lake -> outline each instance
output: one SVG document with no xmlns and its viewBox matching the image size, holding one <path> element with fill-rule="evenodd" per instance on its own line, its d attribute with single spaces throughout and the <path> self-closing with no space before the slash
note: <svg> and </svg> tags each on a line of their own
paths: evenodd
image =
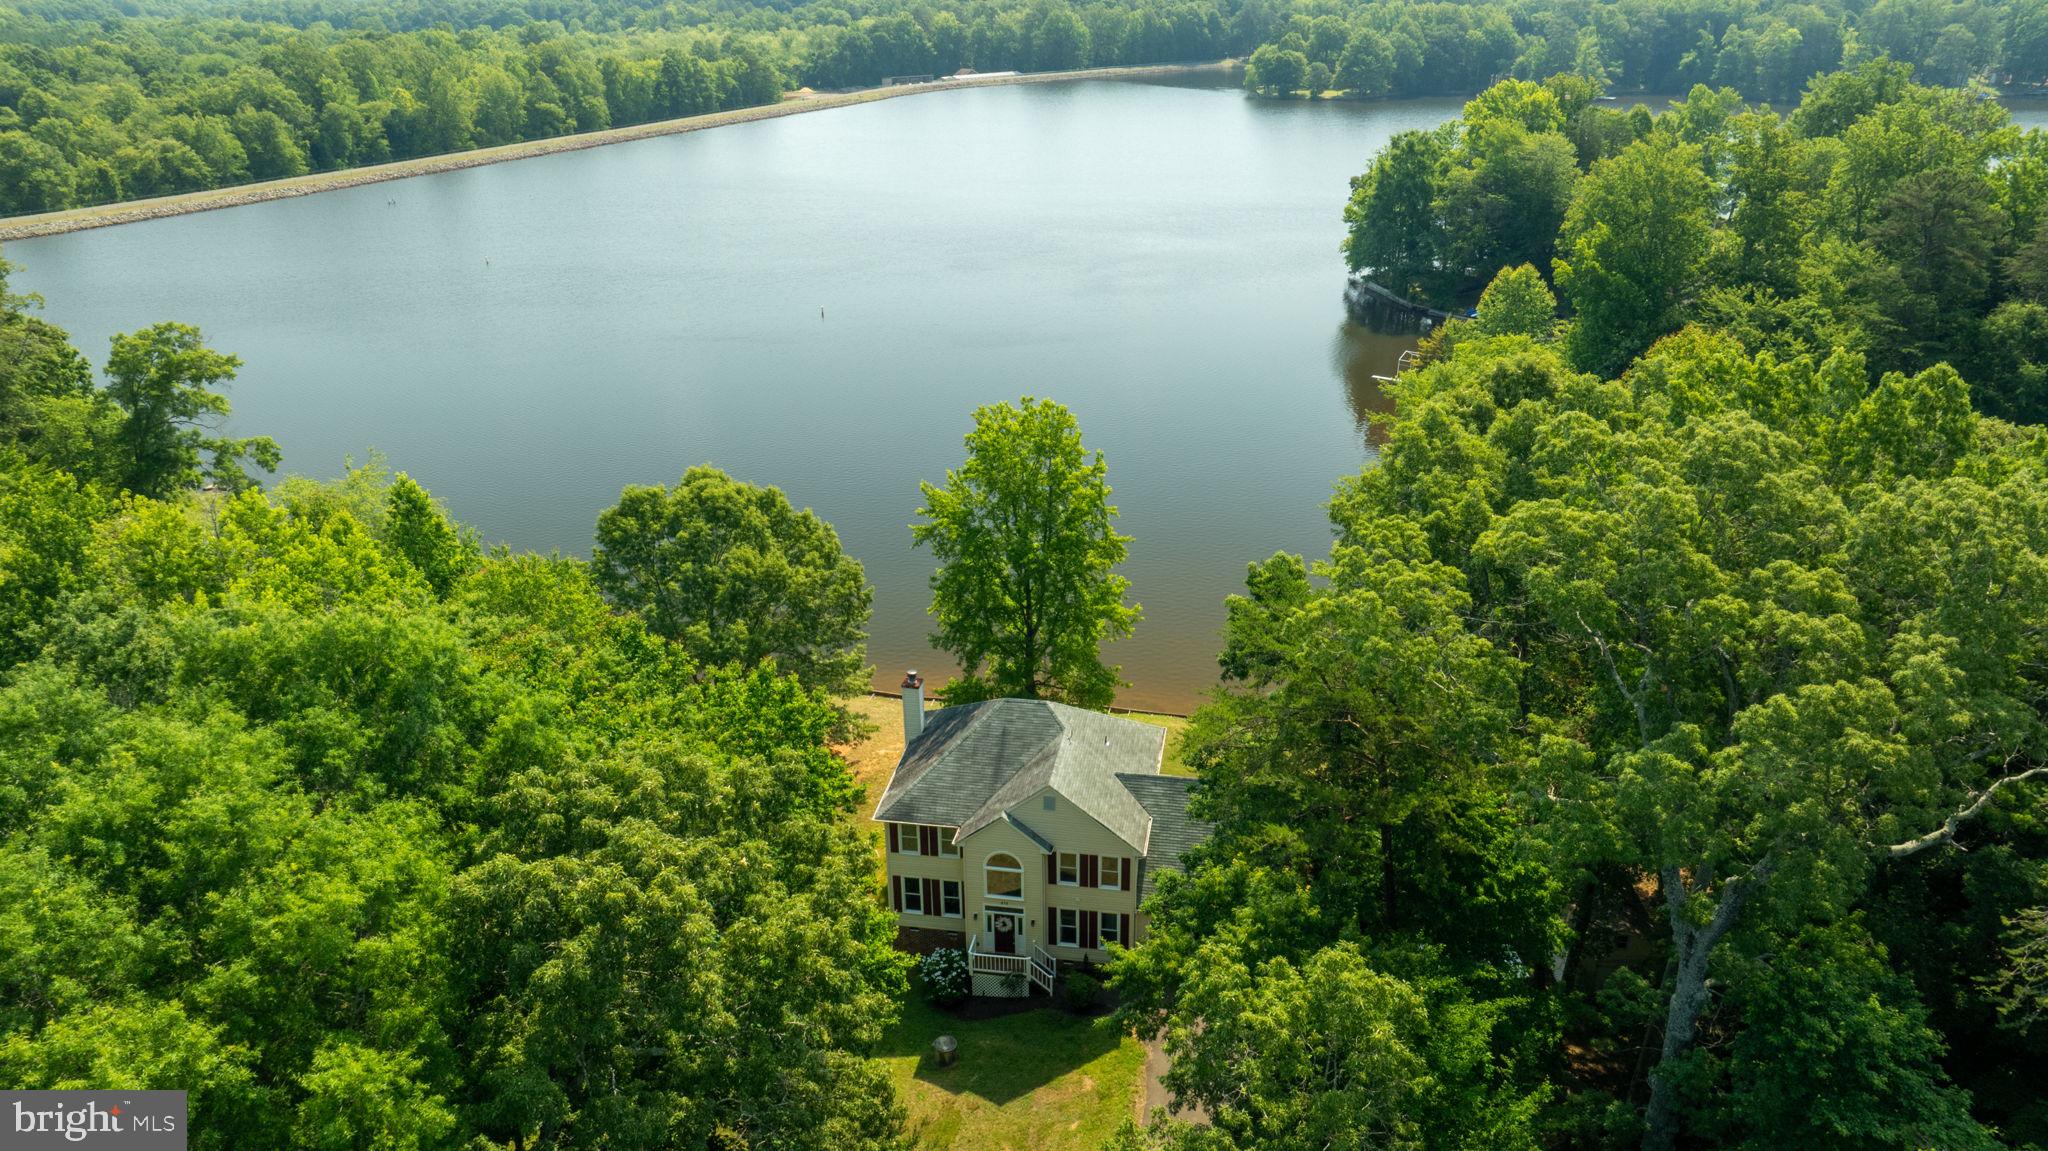
<svg viewBox="0 0 2048 1151">
<path fill-rule="evenodd" d="M 697 462 L 781 489 L 831 522 L 876 586 L 870 657 L 884 686 L 908 667 L 946 668 L 926 646 L 929 555 L 909 545 L 919 486 L 958 464 L 975 406 L 1029 395 L 1055 398 L 1076 411 L 1089 446 L 1104 452 L 1131 550 L 1125 570 L 1146 613 L 1134 636 L 1107 649 L 1132 683 L 1121 704 L 1184 711 L 1214 682 L 1225 596 L 1241 588 L 1246 563 L 1277 551 L 1324 552 L 1330 487 L 1372 459 L 1366 416 L 1382 404 L 1370 376 L 1389 371 L 1405 341 L 1345 326 L 1339 244 L 1347 181 L 1391 135 L 1455 116 L 1459 100 L 1305 104 L 1252 101 L 1216 83 L 1076 82 L 949 91 L 9 245 L 18 290 L 35 290 L 96 364 L 113 334 L 171 318 L 201 326 L 211 344 L 247 362 L 231 389 L 237 433 L 274 435 L 291 471 L 324 477 L 377 448 L 493 542 L 587 556 L 595 519 L 625 484 L 669 482 Z"/>
</svg>

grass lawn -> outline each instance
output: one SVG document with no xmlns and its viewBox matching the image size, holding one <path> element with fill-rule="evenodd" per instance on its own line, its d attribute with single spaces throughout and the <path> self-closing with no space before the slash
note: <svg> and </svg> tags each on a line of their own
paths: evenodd
<svg viewBox="0 0 2048 1151">
<path fill-rule="evenodd" d="M 1061 1151 L 1097 1148 L 1136 1107 L 1145 1052 L 1135 1039 L 1117 1033 L 1107 1017 L 1082 1018 L 1051 1008 L 986 1020 L 961 1021 L 929 1005 L 915 987 L 897 1024 L 887 1033 L 881 1054 L 908 1114 L 906 1129 L 918 1151 Z M 958 1042 L 957 1062 L 949 1068 L 934 1065 L 930 1042 L 940 1034 L 952 1034 Z"/>
<path fill-rule="evenodd" d="M 959 1020 L 929 1005 L 915 985 L 880 1052 L 908 1114 L 906 1129 L 919 1151 L 1030 1151 L 1096 1148 L 1138 1105 L 1144 1050 L 1132 1037 L 1118 1034 L 1106 1018 L 1083 1019 L 1052 1008 L 985 1020 Z M 862 696 L 846 701 L 850 709 L 876 727 L 874 734 L 840 750 L 866 797 L 847 817 L 849 824 L 872 836 L 878 878 L 883 864 L 881 837 L 870 816 L 903 749 L 901 701 L 890 697 Z M 1131 716 L 1169 728 L 1166 770 L 1184 774 L 1177 757 L 1178 732 L 1186 721 L 1170 716 Z M 930 1042 L 940 1034 L 953 1034 L 959 1043 L 956 1065 L 940 1069 L 931 1062 Z"/>
<path fill-rule="evenodd" d="M 1168 733 L 1166 749 L 1162 765 L 1162 774 L 1182 776 L 1191 776 L 1195 773 L 1183 763 L 1181 757 L 1181 738 L 1189 722 L 1186 718 L 1177 716 L 1139 713 L 1129 713 L 1122 717 L 1166 728 Z"/>
<path fill-rule="evenodd" d="M 873 836 L 878 888 L 885 860 L 879 825 L 870 819 L 875 807 L 904 748 L 902 703 L 898 699 L 863 694 L 844 701 L 848 709 L 874 726 L 875 732 L 864 739 L 835 749 L 848 763 L 855 780 L 864 790 L 864 797 L 848 815 L 847 822 L 858 830 Z"/>
</svg>

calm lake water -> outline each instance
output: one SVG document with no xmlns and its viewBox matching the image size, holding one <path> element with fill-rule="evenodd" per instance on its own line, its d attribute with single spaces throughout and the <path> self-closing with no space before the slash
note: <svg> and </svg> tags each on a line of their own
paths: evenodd
<svg viewBox="0 0 2048 1151">
<path fill-rule="evenodd" d="M 494 542 L 587 555 L 595 518 L 625 484 L 667 482 L 701 461 L 784 491 L 834 524 L 876 588 L 870 655 L 886 685 L 906 667 L 945 668 L 926 646 L 929 555 L 909 546 L 918 486 L 958 464 L 974 407 L 1027 394 L 1056 398 L 1078 413 L 1088 445 L 1105 453 L 1132 551 L 1126 571 L 1146 615 L 1133 637 L 1108 649 L 1132 683 L 1120 703 L 1183 711 L 1213 682 L 1225 595 L 1240 589 L 1246 563 L 1282 549 L 1320 554 L 1329 540 L 1322 508 L 1333 483 L 1371 460 L 1365 416 L 1382 403 L 1370 383 L 1406 343 L 1345 326 L 1339 241 L 1346 182 L 1392 134 L 1454 116 L 1455 99 L 1357 105 L 1254 102 L 1210 84 L 1084 82 L 945 92 L 11 245 L 19 289 L 45 293 L 49 314 L 98 363 L 112 334 L 170 318 L 192 323 L 247 363 L 232 389 L 236 431 L 277 437 L 290 471 L 325 477 L 375 447 Z"/>
</svg>

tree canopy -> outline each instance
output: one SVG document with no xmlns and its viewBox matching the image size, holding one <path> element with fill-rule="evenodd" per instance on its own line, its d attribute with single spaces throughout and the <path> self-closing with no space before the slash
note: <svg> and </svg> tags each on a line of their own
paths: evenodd
<svg viewBox="0 0 2048 1151">
<path fill-rule="evenodd" d="M 940 565 L 932 578 L 933 645 L 958 659 L 962 675 L 944 690 L 955 702 L 998 697 L 1047 698 L 1096 708 L 1108 705 L 1119 685 L 1116 668 L 1101 662 L 1100 644 L 1129 634 L 1141 610 L 1125 601 L 1128 581 L 1113 570 L 1125 557 L 1128 537 L 1116 534 L 1105 460 L 1084 448 L 1077 419 L 1054 401 L 1025 397 L 1017 404 L 993 404 L 976 410 L 963 467 L 949 471 L 944 485 L 921 484 L 925 502 L 912 529 L 914 542 L 930 549 Z"/>
<path fill-rule="evenodd" d="M 236 364 L 177 324 L 118 339 L 101 387 L 61 336 L 8 298 L 0 338 L 36 354 L 7 362 L 0 442 L 0 953 L 0 1080 L 14 1087 L 178 1088 L 190 1092 L 194 1148 L 892 1148 L 900 1141 L 900 1111 L 872 1050 L 902 993 L 905 967 L 873 880 L 872 840 L 845 819 L 858 791 L 826 740 L 840 719 L 828 696 L 775 666 L 710 666 L 606 600 L 585 563 L 479 549 L 418 484 L 373 460 L 337 482 L 198 486 L 236 454 L 186 422 L 229 414 L 209 385 Z M 108 427 L 81 469 L 63 406 L 105 408 Z"/>
<path fill-rule="evenodd" d="M 1993 1148 L 2048 1139 L 2038 1088 L 2013 1069 L 2042 1061 L 2048 774 L 2042 707 L 2048 438 L 2025 420 L 2044 410 L 2035 257 L 2048 198 L 2042 133 L 2018 133 L 1997 105 L 1912 82 L 1909 68 L 1881 60 L 1815 79 L 1790 119 L 1703 87 L 1662 113 L 1601 109 L 1575 76 L 1488 88 L 1445 129 L 1397 136 L 1351 186 L 1349 263 L 1397 290 L 1479 306 L 1429 334 L 1391 391 L 1396 411 L 1375 465 L 1338 486 L 1327 560 L 1281 555 L 1251 566 L 1245 593 L 1230 600 L 1220 690 L 1192 719 L 1181 755 L 1200 775 L 1195 809 L 1217 827 L 1186 876 L 1161 877 L 1148 942 L 1113 963 L 1124 1020 L 1168 1044 L 1175 1101 L 1207 1107 L 1212 1127 L 1164 1121 L 1122 1137 L 1126 1147 L 1252 1148 L 1320 1139 L 1408 1146 Z M 1576 149 L 1569 204 L 1539 260 L 1475 264 L 1469 253 L 1518 251 L 1522 225 L 1455 208 L 1484 169 L 1533 133 Z M 1325 1011 L 1371 1026 L 1384 1060 L 1365 1066 Z M 1424 1068 L 1461 1108 L 1410 1087 Z"/>
<path fill-rule="evenodd" d="M 1207 988 L 1228 962 L 1276 978 L 1392 948 L 1424 946 L 1477 1010 L 1512 1027 L 1453 1032 L 1479 1051 L 1480 1082 L 1528 1101 L 1528 1122 L 1581 1124 L 1579 1139 L 1770 1145 L 1792 1130 L 1886 1148 L 1997 1146 L 1992 1129 L 2031 1113 L 1973 1101 L 1947 1060 L 1945 1041 L 2038 1059 L 2039 1033 L 1993 1026 L 1995 1001 L 1951 969 L 1888 964 L 1936 906 L 1992 957 L 2038 899 L 2044 874 L 2039 661 L 2048 539 L 2032 526 L 2048 495 L 2040 436 L 1973 414 L 1964 382 L 1945 366 L 1867 386 L 1859 356 L 1752 357 L 1731 337 L 1691 329 L 1661 341 L 1616 380 L 1575 371 L 1559 349 L 1521 334 L 1462 337 L 1440 361 L 1400 379 L 1397 418 L 1379 465 L 1347 483 L 1331 507 L 1338 543 L 1320 565 L 1283 555 L 1253 567 L 1247 595 L 1233 600 L 1222 665 L 1229 687 L 1197 715 L 1185 750 L 1219 834 L 1186 881 L 1167 881 L 1152 906 L 1153 941 L 1117 961 L 1128 1016 L 1190 1061 L 1175 1090 L 1212 1108 L 1230 1147 L 1285 1142 L 1261 1117 L 1298 1112 L 1382 1125 L 1377 1106 L 1331 1078 L 1279 1087 L 1285 1103 L 1253 1102 L 1279 1067 L 1224 1055 L 1232 1036 Z M 1632 973 L 1600 983 L 1569 961 L 1568 930 L 1589 931 L 1598 907 L 1625 909 L 1653 931 L 1663 977 L 1623 999 Z M 1557 1053 L 1567 1042 L 1599 1048 L 1606 1026 L 1658 1036 L 1641 1065 L 1567 1067 Z M 2006 969 L 1961 959 L 2026 1011 L 2028 943 Z M 1417 1146 L 1461 1146 L 1416 1098 L 1400 1106 Z M 2031 876 L 1950 893 L 1955 870 Z M 1977 1003 L 1945 1039 L 1930 1006 Z M 1390 1092 L 1408 1072 L 1383 1067 L 1376 1082 Z M 1600 1091 L 1644 1109 L 1592 1106 Z"/>
<path fill-rule="evenodd" d="M 591 570 L 597 586 L 614 602 L 637 612 L 652 632 L 677 642 L 694 661 L 709 665 L 736 663 L 749 668 L 770 660 L 809 687 L 843 694 L 866 686 L 865 633 L 872 596 L 860 564 L 841 550 L 836 532 L 810 510 L 797 511 L 779 489 L 743 483 L 712 467 L 693 467 L 672 487 L 628 486 L 617 504 L 599 515 Z"/>
<path fill-rule="evenodd" d="M 1508 268 L 1524 265 L 1549 276 L 1566 311 L 1560 337 L 1575 368 L 1616 376 L 1658 339 L 1692 323 L 1730 333 L 1750 352 L 1822 360 L 1838 348 L 1860 353 L 1873 381 L 1891 370 L 1914 374 L 1946 362 L 1971 381 L 1976 404 L 1987 413 L 2029 422 L 2048 415 L 2048 257 L 2048 133 L 2018 131 L 2002 107 L 1968 92 L 1916 85 L 1907 66 L 1878 59 L 1812 79 L 1792 116 L 1746 106 L 1737 91 L 1700 86 L 1661 114 L 1594 103 L 1597 87 L 1568 73 L 1537 83 L 1509 80 L 1472 99 L 1458 122 L 1392 139 L 1352 184 L 1346 250 L 1350 267 L 1399 293 L 1440 305 L 1465 306 Z"/>
<path fill-rule="evenodd" d="M 1272 15 L 1263 35 L 1247 50 L 1246 90 L 1271 97 L 1299 95 L 1270 81 L 1259 61 L 1289 58 L 1295 76 L 1319 65 L 1342 96 L 1470 94 L 1506 76 L 1528 82 L 1564 72 L 1622 92 L 1675 93 L 1703 84 L 1732 89 L 1753 100 L 1793 101 L 1811 77 L 1879 57 L 1899 62 L 1934 83 L 1960 86 L 1982 78 L 2020 87 L 2048 79 L 2048 16 L 2036 0 L 1942 4 L 1897 0 L 1847 6 L 1635 0 L 1596 4 L 1528 3 L 1500 7 L 1379 1 L 1343 5 L 1302 5 Z"/>
</svg>

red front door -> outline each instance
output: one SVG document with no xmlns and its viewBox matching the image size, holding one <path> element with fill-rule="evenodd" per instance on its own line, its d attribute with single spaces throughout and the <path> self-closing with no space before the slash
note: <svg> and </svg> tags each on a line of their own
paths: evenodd
<svg viewBox="0 0 2048 1151">
<path fill-rule="evenodd" d="M 1014 916 L 1007 914 L 995 914 L 990 917 L 992 921 L 993 947 L 995 952 L 1005 954 L 1016 954 L 1016 935 L 1017 921 Z"/>
</svg>

